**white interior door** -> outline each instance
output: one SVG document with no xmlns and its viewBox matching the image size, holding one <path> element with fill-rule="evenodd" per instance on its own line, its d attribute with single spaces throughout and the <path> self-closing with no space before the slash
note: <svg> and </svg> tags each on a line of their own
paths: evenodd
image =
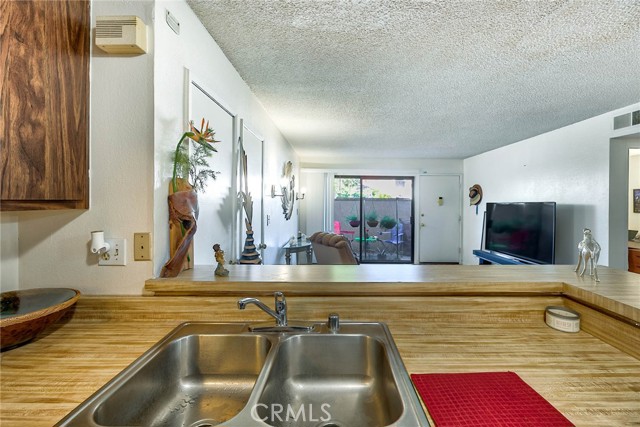
<svg viewBox="0 0 640 427">
<path fill-rule="evenodd" d="M 263 173 L 263 156 L 264 142 L 263 138 L 251 130 L 243 120 L 241 120 L 240 133 L 241 146 L 244 150 L 247 157 L 247 177 L 241 177 L 241 185 L 238 191 L 243 191 L 247 188 L 252 197 L 253 201 L 252 227 L 253 231 L 254 242 L 264 261 L 264 244 L 265 240 L 264 231 L 264 215 L 263 202 L 264 196 Z M 244 212 L 242 212 L 242 219 L 240 223 L 240 230 L 242 237 L 241 243 L 239 246 L 240 252 L 242 251 L 246 228 L 244 221 Z"/>
<path fill-rule="evenodd" d="M 419 261 L 436 263 L 459 263 L 461 251 L 461 178 L 457 175 L 426 175 L 420 176 L 419 187 L 419 212 L 417 224 L 419 235 Z"/>
<path fill-rule="evenodd" d="M 210 265 L 215 264 L 213 248 L 214 243 L 219 243 L 224 251 L 230 254 L 233 249 L 233 208 L 236 191 L 233 187 L 234 130 L 235 116 L 216 98 L 193 79 L 189 79 L 189 120 L 193 121 L 196 127 L 200 128 L 202 119 L 209 122 L 209 127 L 215 131 L 215 139 L 221 142 L 213 144 L 217 150 L 208 160 L 210 169 L 219 172 L 215 180 L 209 179 L 203 193 L 198 191 L 198 198 L 199 212 L 196 233 L 194 237 L 194 265 Z"/>
</svg>

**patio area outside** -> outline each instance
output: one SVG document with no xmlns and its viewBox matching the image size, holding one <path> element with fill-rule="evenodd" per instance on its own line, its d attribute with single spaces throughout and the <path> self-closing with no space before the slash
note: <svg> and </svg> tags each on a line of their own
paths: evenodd
<svg viewBox="0 0 640 427">
<path fill-rule="evenodd" d="M 378 178 L 336 177 L 335 181 L 334 218 L 334 232 L 345 235 L 350 241 L 354 252 L 361 263 L 413 263 L 413 230 L 412 223 L 413 201 L 413 183 L 411 179 L 382 177 Z"/>
</svg>

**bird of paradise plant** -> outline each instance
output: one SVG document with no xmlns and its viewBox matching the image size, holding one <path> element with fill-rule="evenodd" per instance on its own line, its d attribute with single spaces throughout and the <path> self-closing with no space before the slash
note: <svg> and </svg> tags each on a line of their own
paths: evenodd
<svg viewBox="0 0 640 427">
<path fill-rule="evenodd" d="M 199 130 L 195 125 L 193 121 L 189 121 L 189 130 L 183 134 L 178 143 L 172 158 L 173 162 L 173 171 L 171 183 L 171 187 L 174 198 L 180 189 L 178 178 L 188 183 L 193 191 L 204 191 L 208 177 L 214 179 L 218 173 L 210 169 L 207 159 L 213 152 L 217 152 L 216 148 L 211 144 L 221 142 L 214 139 L 215 133 L 209 126 L 209 122 L 205 122 L 203 117 Z M 183 220 L 177 220 L 179 227 L 181 239 L 185 239 L 187 229 Z M 175 251 L 172 249 L 172 257 L 163 269 L 162 277 L 165 277 L 165 268 L 169 271 L 175 272 L 172 262 Z M 195 148 L 190 156 L 188 151 L 189 143 L 182 145 L 186 141 L 192 141 Z M 191 257 L 187 251 L 186 256 L 188 262 L 191 263 Z M 195 219 L 197 219 L 197 200 L 196 202 Z M 166 267 L 171 264 L 172 268 Z M 172 202 L 170 201 L 170 211 Z M 178 246 L 182 246 L 181 242 Z"/>
<path fill-rule="evenodd" d="M 173 162 L 172 187 L 174 192 L 178 192 L 178 178 L 182 178 L 187 180 L 194 190 L 204 190 L 207 178 L 215 179 L 218 172 L 207 169 L 209 165 L 206 159 L 212 152 L 217 152 L 217 149 L 211 144 L 221 142 L 214 139 L 215 133 L 209 126 L 209 121 L 205 122 L 203 117 L 200 129 L 196 128 L 193 121 L 189 122 L 190 130 L 184 133 L 177 144 L 173 157 Z M 195 150 L 190 156 L 187 149 L 188 145 L 182 145 L 185 140 L 195 142 Z"/>
</svg>

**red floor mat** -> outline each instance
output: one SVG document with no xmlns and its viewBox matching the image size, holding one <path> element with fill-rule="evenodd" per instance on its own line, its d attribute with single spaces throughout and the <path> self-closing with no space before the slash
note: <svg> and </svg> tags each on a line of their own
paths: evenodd
<svg viewBox="0 0 640 427">
<path fill-rule="evenodd" d="M 456 427 L 463 426 L 484 427 L 499 427 L 503 426 L 514 427 L 569 427 L 574 425 L 517 375 L 512 372 L 487 372 L 481 373 L 432 374 L 412 374 L 411 379 L 437 427 Z"/>
</svg>

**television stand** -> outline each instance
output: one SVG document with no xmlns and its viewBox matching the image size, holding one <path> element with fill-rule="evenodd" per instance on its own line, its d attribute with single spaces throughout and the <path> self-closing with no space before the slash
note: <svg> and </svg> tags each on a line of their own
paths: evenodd
<svg viewBox="0 0 640 427">
<path fill-rule="evenodd" d="M 473 250 L 473 255 L 479 258 L 479 264 L 482 265 L 498 264 L 499 265 L 536 265 L 534 262 L 527 261 L 506 255 L 500 254 L 496 252 L 491 251 L 479 250 Z"/>
</svg>

